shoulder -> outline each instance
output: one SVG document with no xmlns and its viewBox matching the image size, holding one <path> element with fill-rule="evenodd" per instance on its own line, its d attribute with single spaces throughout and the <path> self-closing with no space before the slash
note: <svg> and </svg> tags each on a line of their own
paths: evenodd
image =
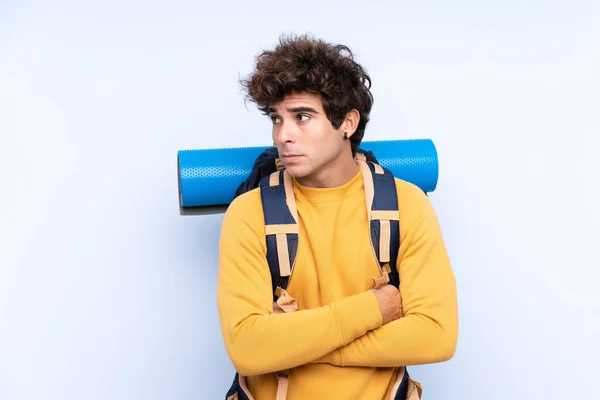
<svg viewBox="0 0 600 400">
<path fill-rule="evenodd" d="M 395 177 L 398 199 L 399 215 L 401 226 L 408 229 L 412 229 L 417 227 L 425 220 L 432 222 L 437 219 L 432 205 L 426 193 L 416 185 L 410 182 Z"/>
<path fill-rule="evenodd" d="M 226 211 L 223 221 L 223 230 L 227 231 L 246 230 L 250 229 L 256 233 L 262 235 L 264 231 L 264 221 L 262 204 L 259 187 L 238 196 L 231 202 Z"/>
<path fill-rule="evenodd" d="M 398 196 L 399 205 L 402 206 L 417 207 L 417 208 L 425 206 L 429 204 L 429 200 L 425 192 L 420 188 L 416 185 L 410 182 L 395 177 L 396 188 Z"/>
<path fill-rule="evenodd" d="M 249 221 L 254 220 L 258 220 L 263 221 L 263 210 L 260 192 L 260 188 L 256 188 L 235 197 L 228 207 L 225 213 L 225 219 L 236 219 Z"/>
</svg>

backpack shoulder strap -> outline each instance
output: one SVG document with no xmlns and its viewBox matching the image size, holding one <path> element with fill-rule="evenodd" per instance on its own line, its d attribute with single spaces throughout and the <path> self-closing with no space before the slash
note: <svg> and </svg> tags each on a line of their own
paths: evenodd
<svg viewBox="0 0 600 400">
<path fill-rule="evenodd" d="M 399 288 L 399 276 L 396 266 L 399 250 L 400 237 L 398 199 L 394 175 L 387 169 L 375 163 L 366 161 L 359 156 L 357 160 L 362 172 L 365 190 L 367 212 L 370 223 L 371 242 L 375 256 L 379 263 L 381 275 L 373 278 L 375 287 L 380 287 L 389 283 Z"/>
<path fill-rule="evenodd" d="M 298 244 L 299 227 L 297 210 L 295 202 L 291 178 L 287 171 L 283 170 L 274 172 L 268 176 L 263 177 L 259 183 L 264 216 L 267 253 L 266 257 L 270 270 L 274 295 L 274 299 L 285 312 L 289 312 L 297 310 L 296 300 L 288 294 L 286 290 L 295 262 Z"/>
</svg>

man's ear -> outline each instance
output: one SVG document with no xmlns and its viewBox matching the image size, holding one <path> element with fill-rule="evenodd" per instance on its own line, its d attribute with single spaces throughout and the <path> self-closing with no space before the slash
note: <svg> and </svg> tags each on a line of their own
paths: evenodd
<svg viewBox="0 0 600 400">
<path fill-rule="evenodd" d="M 349 138 L 353 135 L 357 128 L 360 121 L 360 113 L 355 109 L 354 109 L 347 113 L 344 120 L 342 124 L 343 132 L 347 132 L 347 137 Z"/>
</svg>

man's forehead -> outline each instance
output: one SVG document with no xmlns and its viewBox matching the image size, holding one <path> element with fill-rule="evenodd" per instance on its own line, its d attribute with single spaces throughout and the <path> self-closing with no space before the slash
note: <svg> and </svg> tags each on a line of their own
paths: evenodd
<svg viewBox="0 0 600 400">
<path fill-rule="evenodd" d="M 277 111 L 278 110 L 288 109 L 302 107 L 311 107 L 317 109 L 321 108 L 321 100 L 318 96 L 306 93 L 308 94 L 290 94 L 285 96 L 281 101 L 277 102 L 271 103 L 270 108 Z"/>
</svg>

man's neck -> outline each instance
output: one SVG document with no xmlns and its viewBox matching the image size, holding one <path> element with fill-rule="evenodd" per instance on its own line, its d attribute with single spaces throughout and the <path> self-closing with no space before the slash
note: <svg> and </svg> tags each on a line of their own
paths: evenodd
<svg viewBox="0 0 600 400">
<path fill-rule="evenodd" d="M 351 154 L 345 154 L 331 164 L 312 175 L 296 179 L 299 184 L 306 187 L 321 188 L 329 188 L 342 186 L 352 180 L 359 171 L 359 167 Z"/>
</svg>

